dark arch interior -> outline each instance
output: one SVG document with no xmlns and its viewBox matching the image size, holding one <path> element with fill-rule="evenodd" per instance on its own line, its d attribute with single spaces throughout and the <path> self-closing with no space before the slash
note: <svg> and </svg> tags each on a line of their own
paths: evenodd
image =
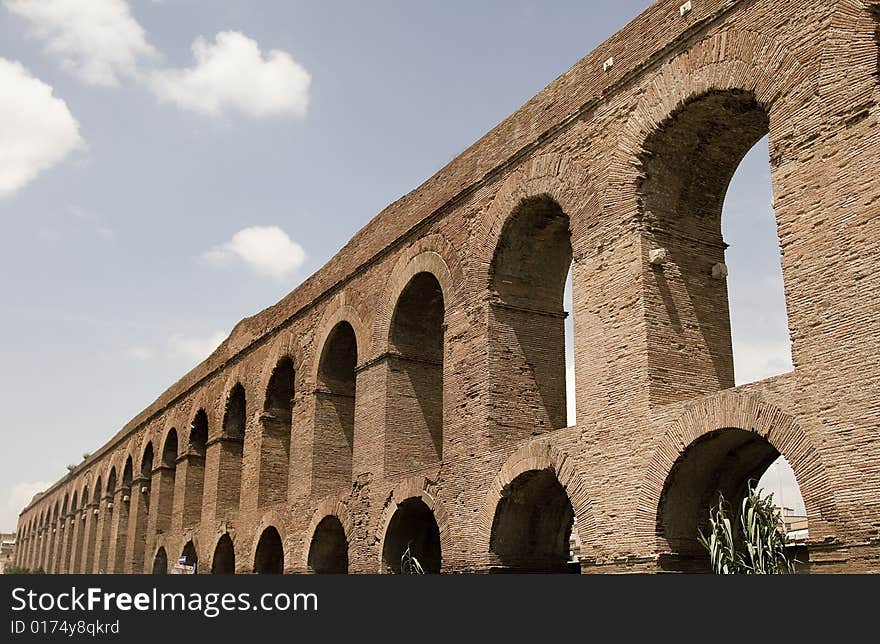
<svg viewBox="0 0 880 644">
<path fill-rule="evenodd" d="M 570 564 L 570 540 L 574 518 L 573 508 L 565 490 L 550 469 L 527 471 L 512 481 L 504 490 L 495 513 L 490 542 L 490 551 L 496 556 L 499 565 L 498 572 L 542 573 L 579 572 L 578 564 Z"/>
<path fill-rule="evenodd" d="M 152 574 L 157 575 L 163 575 L 168 573 L 168 563 L 166 551 L 164 547 L 160 547 L 155 556 L 152 568 Z"/>
<path fill-rule="evenodd" d="M 181 556 L 184 560 L 184 565 L 197 567 L 198 563 L 198 557 L 196 549 L 192 541 L 188 541 L 182 551 Z"/>
<path fill-rule="evenodd" d="M 272 374 L 267 389 L 261 421 L 263 429 L 260 462 L 259 491 L 259 506 L 286 500 L 287 496 L 292 423 L 295 389 L 295 373 L 293 360 L 287 357 L 279 361 Z"/>
<path fill-rule="evenodd" d="M 348 574 L 349 561 L 348 556 L 348 544 L 343 527 L 339 519 L 334 516 L 326 516 L 318 525 L 312 538 L 308 558 L 308 566 L 311 571 L 321 574 Z"/>
<path fill-rule="evenodd" d="M 218 542 L 213 556 L 211 574 L 235 574 L 235 559 L 234 546 L 231 538 L 228 534 L 224 534 Z"/>
<path fill-rule="evenodd" d="M 192 421 L 189 442 L 189 446 L 190 452 L 204 458 L 206 450 L 206 446 L 208 439 L 208 419 L 207 414 L 204 409 L 199 409 Z"/>
<path fill-rule="evenodd" d="M 229 395 L 226 406 L 223 423 L 223 430 L 224 436 L 231 438 L 243 438 L 244 436 L 246 417 L 246 397 L 243 385 L 237 383 L 232 389 Z"/>
<path fill-rule="evenodd" d="M 254 572 L 258 574 L 282 574 L 284 569 L 284 555 L 282 542 L 279 534 L 276 528 L 270 526 L 264 530 L 260 538 L 256 551 L 254 565 Z"/>
<path fill-rule="evenodd" d="M 444 324 L 445 306 L 441 287 L 435 275 L 424 272 L 415 275 L 400 294 L 391 323 L 389 342 L 390 348 L 387 390 L 386 474 L 394 475 L 420 468 L 440 461 L 442 457 L 443 437 L 443 378 Z"/>
<path fill-rule="evenodd" d="M 731 518 L 735 536 L 739 536 L 738 518 L 742 501 L 747 493 L 749 481 L 756 484 L 766 470 L 781 454 L 764 438 L 753 432 L 736 428 L 729 428 L 710 433 L 698 439 L 687 448 L 675 464 L 666 481 L 658 509 L 658 533 L 665 541 L 670 552 L 660 561 L 666 570 L 695 571 L 708 571 L 709 565 L 708 556 L 697 540 L 698 531 L 707 531 L 709 508 L 717 504 L 719 491 L 730 504 Z M 798 560 L 807 561 L 799 553 Z"/>
<path fill-rule="evenodd" d="M 166 438 L 162 456 L 162 467 L 175 468 L 177 463 L 178 451 L 178 439 L 176 429 L 171 428 Z"/>
<path fill-rule="evenodd" d="M 102 479 L 99 477 L 96 482 L 95 486 L 93 490 L 92 501 L 93 504 L 97 504 L 100 502 L 102 489 Z"/>
<path fill-rule="evenodd" d="M 184 519 L 185 525 L 190 526 L 199 523 L 201 518 L 204 487 L 205 464 L 208 436 L 208 418 L 204 409 L 199 409 L 195 415 L 191 424 L 186 458 L 187 462 L 186 477 L 186 483 L 184 493 Z"/>
<path fill-rule="evenodd" d="M 386 571 L 399 574 L 401 570 L 401 559 L 408 547 L 412 556 L 416 558 L 426 573 L 439 573 L 441 568 L 441 547 L 439 529 L 432 511 L 420 498 L 410 498 L 399 505 L 388 526 L 383 547 L 383 567 Z"/>
<path fill-rule="evenodd" d="M 356 386 L 357 342 L 353 328 L 348 322 L 342 321 L 335 326 L 328 336 L 323 348 L 319 364 L 316 395 L 314 483 L 317 495 L 329 494 L 351 483 Z"/>
<path fill-rule="evenodd" d="M 122 482 L 123 486 L 126 490 L 130 490 L 133 478 L 133 466 L 131 456 L 129 456 L 126 461 L 124 468 L 123 475 L 123 480 Z"/>
<path fill-rule="evenodd" d="M 144 485 L 149 485 L 148 481 L 150 480 L 152 474 L 154 458 L 154 452 L 152 443 L 148 443 L 142 457 L 140 476 L 148 482 Z"/>
<path fill-rule="evenodd" d="M 565 323 L 564 298 L 566 278 L 572 263 L 572 249 L 569 217 L 555 201 L 546 195 L 522 200 L 505 223 L 493 258 L 491 273 L 493 345 L 504 348 L 492 357 L 493 387 L 505 401 L 504 424 L 525 433 L 565 427 L 567 423 L 565 365 Z"/>
</svg>

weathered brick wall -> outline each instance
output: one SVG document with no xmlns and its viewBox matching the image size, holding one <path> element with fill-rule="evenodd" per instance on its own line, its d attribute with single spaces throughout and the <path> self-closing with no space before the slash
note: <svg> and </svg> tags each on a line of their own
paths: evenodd
<svg viewBox="0 0 880 644">
<path fill-rule="evenodd" d="M 201 572 L 248 571 L 278 565 L 272 542 L 277 529 L 286 572 L 339 569 L 345 552 L 349 572 L 367 573 L 394 566 L 408 539 L 419 545 L 426 563 L 449 572 L 495 568 L 560 569 L 567 530 L 576 529 L 583 545 L 581 567 L 586 572 L 695 569 L 693 539 L 706 498 L 720 488 L 733 496 L 777 454 L 783 454 L 795 470 L 810 520 L 809 554 L 814 571 L 880 571 L 880 355 L 880 132 L 878 3 L 861 0 L 693 0 L 693 11 L 681 16 L 679 0 L 660 0 L 433 177 L 374 218 L 333 260 L 280 302 L 238 325 L 218 351 L 173 386 L 76 470 L 33 501 L 20 515 L 18 562 L 62 573 L 83 567 L 112 572 L 151 570 L 160 548 L 172 563 L 186 547 L 197 553 Z M 712 271 L 725 257 L 719 217 L 726 187 L 744 152 L 767 134 L 795 371 L 734 389 L 726 282 Z M 573 276 L 577 425 L 565 426 L 562 288 L 570 264 Z M 295 371 L 280 400 L 294 399 L 288 434 L 272 425 L 278 405 L 266 403 L 273 371 L 287 357 Z M 133 476 L 148 453 L 160 455 L 173 428 L 179 456 Z M 75 498 L 101 498 L 95 522 Z M 651 264 L 651 250 L 666 249 L 665 263 Z M 342 340 L 334 331 L 342 322 L 350 329 Z"/>
</svg>

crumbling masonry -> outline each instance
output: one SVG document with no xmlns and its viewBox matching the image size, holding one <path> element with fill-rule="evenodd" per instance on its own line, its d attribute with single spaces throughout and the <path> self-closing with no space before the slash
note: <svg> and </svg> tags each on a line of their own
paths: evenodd
<svg viewBox="0 0 880 644">
<path fill-rule="evenodd" d="M 214 354 L 179 381 L 80 466 L 35 499 L 20 515 L 16 564 L 55 572 L 165 572 L 182 554 L 202 572 L 395 572 L 408 544 L 429 572 L 581 570 L 587 572 L 700 570 L 706 566 L 694 536 L 717 490 L 733 499 L 781 453 L 793 465 L 809 517 L 811 571 L 880 571 L 880 99 L 878 3 L 861 0 L 710 0 L 660 0 L 417 189 L 385 209 L 326 265 L 280 302 L 240 324 Z M 727 184 L 744 153 L 767 134 L 795 369 L 792 373 L 735 388 L 720 217 Z M 573 261 L 577 424 L 566 428 L 562 288 Z M 577 565 L 569 562 L 568 538 L 575 529 L 583 545 Z"/>
</svg>

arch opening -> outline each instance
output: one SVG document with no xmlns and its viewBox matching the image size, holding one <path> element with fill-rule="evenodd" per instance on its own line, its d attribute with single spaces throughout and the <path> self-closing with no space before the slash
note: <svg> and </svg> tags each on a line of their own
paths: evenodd
<svg viewBox="0 0 880 644">
<path fill-rule="evenodd" d="M 310 571 L 320 574 L 347 574 L 349 566 L 348 543 L 344 529 L 338 517 L 330 515 L 322 519 L 316 528 L 311 541 L 308 558 L 308 566 Z"/>
<path fill-rule="evenodd" d="M 96 572 L 103 573 L 107 571 L 110 548 L 111 529 L 114 519 L 114 496 L 116 489 L 117 476 L 115 467 L 111 468 L 107 479 L 107 483 L 104 495 L 105 499 L 105 504 L 102 510 L 102 518 L 100 524 L 100 532 L 96 564 Z"/>
<path fill-rule="evenodd" d="M 525 434 L 562 428 L 568 425 L 566 385 L 566 323 L 565 298 L 566 284 L 572 265 L 572 249 L 569 217 L 555 200 L 545 195 L 524 199 L 517 205 L 503 226 L 490 269 L 490 287 L 492 295 L 490 311 L 490 366 L 493 394 L 505 416 L 498 419 L 510 431 Z"/>
<path fill-rule="evenodd" d="M 222 427 L 222 432 L 218 444 L 220 449 L 217 488 L 217 501 L 216 512 L 219 518 L 227 513 L 238 509 L 240 498 L 242 459 L 246 422 L 246 396 L 244 387 L 241 383 L 237 383 L 231 390 L 227 400 Z"/>
<path fill-rule="evenodd" d="M 704 94 L 685 103 L 645 141 L 639 195 L 648 250 L 665 250 L 667 259 L 651 265 L 653 276 L 646 283 L 649 359 L 655 374 L 648 387 L 653 399 L 660 404 L 684 400 L 791 370 L 790 343 L 770 170 L 775 163 L 768 148 L 769 113 L 750 91 L 731 90 Z"/>
<path fill-rule="evenodd" d="M 205 462 L 209 429 L 207 414 L 204 409 L 199 409 L 195 415 L 191 424 L 188 448 L 186 456 L 186 485 L 184 491 L 184 527 L 190 527 L 196 525 L 201 521 L 204 491 L 205 469 Z"/>
<path fill-rule="evenodd" d="M 181 553 L 181 560 L 182 565 L 193 567 L 193 574 L 198 573 L 198 555 L 192 539 L 185 544 L 185 545 Z"/>
<path fill-rule="evenodd" d="M 163 575 L 168 574 L 168 560 L 166 551 L 164 547 L 160 547 L 156 553 L 152 567 L 152 575 Z"/>
<path fill-rule="evenodd" d="M 737 428 L 728 428 L 715 431 L 698 438 L 686 448 L 674 465 L 666 480 L 658 507 L 658 532 L 668 551 L 659 559 L 663 569 L 672 571 L 705 572 L 710 570 L 708 555 L 696 539 L 700 530 L 706 533 L 710 508 L 717 505 L 719 492 L 730 505 L 731 521 L 735 539 L 742 539 L 738 523 L 741 505 L 748 492 L 749 483 L 758 483 L 759 490 L 766 482 L 765 473 L 780 457 L 779 451 L 766 439 L 754 432 Z M 797 517 L 796 523 L 792 523 L 793 515 L 779 508 L 785 522 L 780 528 L 788 534 L 791 545 L 790 554 L 805 565 L 808 560 L 806 549 L 806 517 Z M 800 507 L 804 503 L 797 490 Z M 780 500 L 774 496 L 774 502 L 778 504 Z"/>
<path fill-rule="evenodd" d="M 176 429 L 172 428 L 168 433 L 164 444 L 159 468 L 153 473 L 154 481 L 150 487 L 157 489 L 158 501 L 156 517 L 156 528 L 158 532 L 165 532 L 171 529 L 174 506 L 178 452 L 178 437 Z"/>
<path fill-rule="evenodd" d="M 295 375 L 293 359 L 286 357 L 277 364 L 271 376 L 267 388 L 263 411 L 260 418 L 262 427 L 259 480 L 258 505 L 262 506 L 287 500 L 289 473 L 290 448 L 295 391 Z"/>
<path fill-rule="evenodd" d="M 427 504 L 420 498 L 410 498 L 399 504 L 386 530 L 382 553 L 382 569 L 387 573 L 400 574 L 402 570 L 401 560 L 408 547 L 411 554 L 421 565 L 425 573 L 440 573 L 442 558 L 439 528 L 433 513 Z"/>
<path fill-rule="evenodd" d="M 443 443 L 443 406 L 444 384 L 443 379 L 445 319 L 445 307 L 442 289 L 438 280 L 432 273 L 422 272 L 412 278 L 399 296 L 390 326 L 387 383 L 385 472 L 388 477 L 420 469 L 438 462 L 442 459 Z"/>
<path fill-rule="evenodd" d="M 256 550 L 254 561 L 254 573 L 259 574 L 283 574 L 284 570 L 284 554 L 282 541 L 279 533 L 274 526 L 269 526 L 263 532 L 260 537 Z"/>
<path fill-rule="evenodd" d="M 215 549 L 212 561 L 211 574 L 235 574 L 235 558 L 234 545 L 230 536 L 227 532 L 219 539 Z"/>
<path fill-rule="evenodd" d="M 143 453 L 138 481 L 139 489 L 133 499 L 134 519 L 133 542 L 131 550 L 130 572 L 137 574 L 144 572 L 146 567 L 145 554 L 147 535 L 147 527 L 152 490 L 151 484 L 154 465 L 154 449 L 151 441 L 146 446 Z"/>
<path fill-rule="evenodd" d="M 515 478 L 504 490 L 495 512 L 490 540 L 490 551 L 496 561 L 494 572 L 537 573 L 580 573 L 579 564 L 573 560 L 571 549 L 571 538 L 575 517 L 571 502 L 565 490 L 551 469 L 527 471 Z"/>
<path fill-rule="evenodd" d="M 351 484 L 356 394 L 356 371 L 358 351 L 354 329 L 348 322 L 342 321 L 335 325 L 327 337 L 320 358 L 316 391 L 315 432 L 315 449 L 313 471 L 313 488 L 318 497 L 332 493 Z"/>
</svg>

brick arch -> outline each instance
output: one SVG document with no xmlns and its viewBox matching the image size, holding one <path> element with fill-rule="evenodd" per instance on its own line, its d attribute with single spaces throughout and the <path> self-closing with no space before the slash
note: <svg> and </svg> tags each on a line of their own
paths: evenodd
<svg viewBox="0 0 880 644">
<path fill-rule="evenodd" d="M 236 533 L 234 529 L 227 529 L 219 529 L 206 545 L 210 546 L 210 551 L 205 553 L 205 563 L 207 568 L 207 572 L 210 573 L 213 567 L 213 562 L 216 551 L 220 541 L 224 536 L 228 535 L 232 543 L 235 562 L 233 573 L 237 574 L 240 562 L 246 561 L 241 545 L 242 539 L 236 539 Z M 194 537 L 191 537 L 198 550 L 199 550 Z M 181 549 L 186 542 L 185 540 L 181 545 Z M 200 552 L 200 562 L 202 555 Z"/>
<path fill-rule="evenodd" d="M 655 446 L 639 491 L 636 522 L 636 533 L 648 535 L 658 534 L 660 504 L 666 483 L 679 460 L 697 439 L 722 429 L 742 429 L 752 432 L 765 439 L 788 461 L 794 471 L 806 508 L 810 522 L 811 540 L 821 537 L 830 526 L 840 520 L 834 491 L 831 487 L 827 470 L 819 452 L 807 433 L 802 429 L 793 416 L 753 395 L 739 392 L 724 392 L 692 405 L 672 424 Z M 662 547 L 662 537 L 657 535 L 657 545 Z"/>
<path fill-rule="evenodd" d="M 418 273 L 425 272 L 432 274 L 438 280 L 443 295 L 444 305 L 448 317 L 450 311 L 457 309 L 462 305 L 465 274 L 457 251 L 447 239 L 439 234 L 433 234 L 417 240 L 399 257 L 390 275 L 387 288 L 379 303 L 375 316 L 373 340 L 372 346 L 380 354 L 388 350 L 391 324 L 399 297 L 412 278 Z"/>
<path fill-rule="evenodd" d="M 569 217 L 573 248 L 577 254 L 587 221 L 597 213 L 596 194 L 590 188 L 590 183 L 586 168 L 569 156 L 553 153 L 545 153 L 529 159 L 509 174 L 496 193 L 490 206 L 481 216 L 473 244 L 476 259 L 471 277 L 474 281 L 473 287 L 485 292 L 491 283 L 491 270 L 496 250 L 501 241 L 505 226 L 523 200 L 535 197 L 547 197 L 558 204 Z"/>
<path fill-rule="evenodd" d="M 796 117 L 784 122 L 776 108 L 782 104 L 801 105 L 800 110 L 811 109 L 812 98 L 816 93 L 817 73 L 799 62 L 782 44 L 757 32 L 729 30 L 706 38 L 671 60 L 657 72 L 618 135 L 618 141 L 608 173 L 612 183 L 606 203 L 614 202 L 616 210 L 626 217 L 638 217 L 639 213 L 625 209 L 636 208 L 638 187 L 642 175 L 641 158 L 644 145 L 677 111 L 693 99 L 715 92 L 738 90 L 750 92 L 770 116 L 771 155 L 782 153 L 788 139 L 794 135 L 797 122 Z"/>
<path fill-rule="evenodd" d="M 270 527 L 274 527 L 277 531 L 281 539 L 282 549 L 284 557 L 284 570 L 288 570 L 291 566 L 291 561 L 290 557 L 291 549 L 288 542 L 290 537 L 286 521 L 286 512 L 282 509 L 271 509 L 261 515 L 259 521 L 255 523 L 254 531 L 250 541 L 250 548 L 247 559 L 249 566 L 248 570 L 251 572 L 255 564 L 255 559 L 258 545 L 263 532 Z"/>
<path fill-rule="evenodd" d="M 449 516 L 443 504 L 436 495 L 436 483 L 425 477 L 416 476 L 403 479 L 394 486 L 387 496 L 382 513 L 379 518 L 376 535 L 379 548 L 378 553 L 378 572 L 383 573 L 383 551 L 388 529 L 392 519 L 400 504 L 410 499 L 420 499 L 431 510 L 439 530 L 441 549 L 441 573 L 444 553 L 452 552 L 453 540 L 450 525 Z"/>
<path fill-rule="evenodd" d="M 281 361 L 288 358 L 293 362 L 297 383 L 300 379 L 299 373 L 306 368 L 306 361 L 302 349 L 296 341 L 296 336 L 291 333 L 285 333 L 277 337 L 267 349 L 264 359 L 261 360 L 259 380 L 256 384 L 255 401 L 259 401 L 259 409 L 262 410 L 265 402 L 266 393 L 273 374 L 276 368 Z M 243 380 L 239 380 L 246 390 L 247 399 L 250 400 L 250 394 L 247 383 Z M 229 392 L 235 383 L 229 386 Z"/>
<path fill-rule="evenodd" d="M 335 296 L 325 307 L 315 328 L 312 363 L 309 367 L 309 372 L 312 384 L 317 382 L 321 356 L 328 337 L 339 322 L 348 322 L 354 331 L 357 344 L 357 363 L 361 364 L 372 351 L 372 338 L 370 333 L 372 316 L 366 303 L 358 291 L 351 289 L 346 289 Z"/>
<path fill-rule="evenodd" d="M 562 450 L 546 442 L 541 441 L 526 445 L 512 453 L 496 475 L 488 490 L 476 524 L 476 552 L 481 556 L 489 556 L 492 530 L 496 512 L 508 486 L 519 476 L 530 471 L 550 470 L 564 489 L 571 503 L 577 522 L 577 532 L 583 547 L 582 553 L 586 554 L 596 542 L 598 528 L 592 509 L 592 500 L 588 493 L 587 486 L 581 475 L 575 462 Z"/>
<path fill-rule="evenodd" d="M 353 521 L 347 506 L 341 497 L 331 496 L 320 501 L 304 534 L 304 541 L 300 564 L 304 569 L 308 569 L 308 561 L 313 538 L 318 525 L 326 518 L 331 516 L 336 517 L 340 522 L 350 548 L 354 528 Z"/>
</svg>

